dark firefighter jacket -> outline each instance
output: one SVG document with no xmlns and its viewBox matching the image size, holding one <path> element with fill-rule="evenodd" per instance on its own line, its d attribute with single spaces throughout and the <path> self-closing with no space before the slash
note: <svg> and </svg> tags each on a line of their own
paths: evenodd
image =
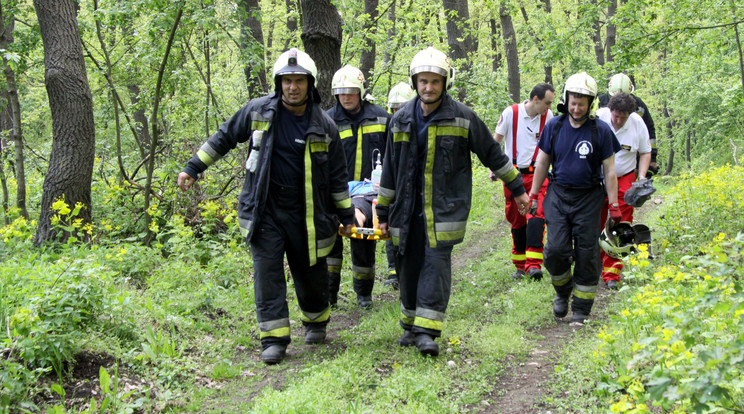
<svg viewBox="0 0 744 414">
<path fill-rule="evenodd" d="M 334 245 L 339 220 L 344 224 L 352 224 L 353 214 L 348 191 L 346 166 L 343 151 L 336 126 L 333 122 L 317 104 L 309 104 L 307 108 L 311 111 L 309 125 L 305 134 L 306 147 L 304 161 L 304 181 L 305 217 L 298 217 L 305 225 L 310 265 L 317 264 L 317 258 L 326 256 Z M 249 243 L 254 230 L 261 219 L 266 203 L 270 178 L 270 163 L 276 129 L 272 126 L 281 102 L 280 95 L 275 92 L 270 95 L 252 100 L 220 126 L 219 130 L 209 139 L 189 161 L 184 171 L 194 178 L 225 155 L 239 143 L 250 141 L 250 149 L 243 189 L 239 197 L 238 215 L 241 232 Z M 254 168 L 248 167 L 253 162 Z"/>
<path fill-rule="evenodd" d="M 347 113 L 339 103 L 328 110 L 329 116 L 336 122 L 348 165 L 349 181 L 361 181 L 369 178 L 374 167 L 377 154 L 374 150 L 378 150 L 381 157 L 385 154 L 386 136 L 390 116 L 383 108 L 363 100 L 361 112 L 355 120 L 351 119 Z"/>
<path fill-rule="evenodd" d="M 472 177 L 471 152 L 475 153 L 481 162 L 503 180 L 507 188 L 517 197 L 525 192 L 521 175 L 513 166 L 482 120 L 468 107 L 445 94 L 439 110 L 433 117 L 427 131 L 427 138 L 424 160 L 417 160 L 418 149 L 414 121 L 414 107 L 420 104 L 418 97 L 404 105 L 393 117 L 391 121 L 378 200 L 378 214 L 380 223 L 388 223 L 393 240 L 400 248 L 400 253 L 404 253 L 408 229 L 415 207 L 415 197 L 421 197 L 429 247 L 454 245 L 463 241 L 472 198 Z M 423 163 L 417 168 L 417 162 Z"/>
</svg>

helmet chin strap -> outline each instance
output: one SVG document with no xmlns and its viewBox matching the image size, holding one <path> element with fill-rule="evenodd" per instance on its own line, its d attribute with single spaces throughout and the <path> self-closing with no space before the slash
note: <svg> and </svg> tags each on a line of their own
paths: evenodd
<svg viewBox="0 0 744 414">
<path fill-rule="evenodd" d="M 585 121 L 589 118 L 589 114 L 588 113 L 583 116 L 580 118 L 576 118 L 572 115 L 569 113 L 568 112 L 569 117 L 575 122 L 580 123 Z"/>
</svg>

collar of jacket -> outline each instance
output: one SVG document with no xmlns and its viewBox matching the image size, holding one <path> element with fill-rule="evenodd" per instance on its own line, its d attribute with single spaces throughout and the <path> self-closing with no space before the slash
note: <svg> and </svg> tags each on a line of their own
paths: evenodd
<svg viewBox="0 0 744 414">
<path fill-rule="evenodd" d="M 309 124 L 305 135 L 312 134 L 323 136 L 327 134 L 327 132 L 321 123 L 322 118 L 322 114 L 318 114 L 321 110 L 319 105 L 309 100 L 305 111 L 310 111 L 309 118 Z M 266 100 L 261 107 L 261 114 L 265 117 L 273 120 L 279 109 L 279 105 L 282 105 L 281 95 L 276 91 L 271 94 L 266 96 Z"/>
<path fill-rule="evenodd" d="M 332 117 L 334 121 L 338 124 L 345 123 L 354 123 L 354 120 L 350 117 L 348 113 L 342 106 L 338 101 L 333 108 L 333 112 Z M 364 120 L 371 119 L 376 119 L 378 116 L 368 109 L 370 104 L 366 101 L 362 101 L 361 104 L 359 123 Z"/>
</svg>

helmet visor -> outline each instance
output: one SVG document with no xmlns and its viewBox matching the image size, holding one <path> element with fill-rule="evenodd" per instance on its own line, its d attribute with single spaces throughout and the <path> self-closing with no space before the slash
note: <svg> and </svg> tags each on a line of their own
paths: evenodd
<svg viewBox="0 0 744 414">
<path fill-rule="evenodd" d="M 333 93 L 334 95 L 345 94 L 361 94 L 361 92 L 359 88 L 353 87 L 340 87 L 338 88 L 333 88 Z"/>
</svg>

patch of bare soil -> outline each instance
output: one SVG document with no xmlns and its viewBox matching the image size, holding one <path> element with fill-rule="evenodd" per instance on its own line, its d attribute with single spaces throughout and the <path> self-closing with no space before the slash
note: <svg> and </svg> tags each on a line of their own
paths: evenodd
<svg viewBox="0 0 744 414">
<path fill-rule="evenodd" d="M 558 358 L 564 347 L 572 341 L 574 333 L 581 329 L 591 329 L 606 318 L 606 303 L 612 293 L 600 282 L 594 306 L 592 310 L 591 321 L 586 325 L 575 323 L 570 323 L 570 312 L 567 318 L 557 319 L 555 325 L 543 328 L 535 332 L 543 338 L 538 341 L 525 360 L 518 360 L 513 357 L 507 358 L 507 367 L 504 374 L 493 379 L 494 390 L 484 399 L 489 402 L 480 413 L 518 414 L 531 414 L 546 413 L 549 407 L 543 407 L 541 402 L 545 393 L 544 389 L 554 371 Z M 551 303 L 546 303 L 546 312 L 551 312 Z"/>
</svg>

